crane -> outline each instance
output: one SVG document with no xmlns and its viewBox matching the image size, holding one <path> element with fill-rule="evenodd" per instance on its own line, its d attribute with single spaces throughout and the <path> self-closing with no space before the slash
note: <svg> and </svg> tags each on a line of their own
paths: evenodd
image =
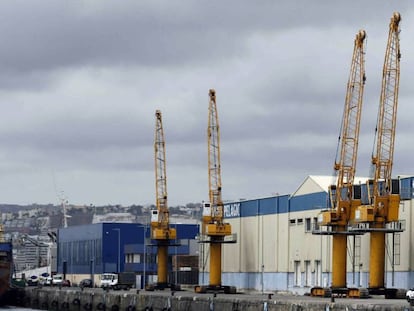
<svg viewBox="0 0 414 311">
<path fill-rule="evenodd" d="M 209 202 L 203 204 L 202 234 L 199 240 L 202 243 L 208 243 L 210 247 L 210 277 L 208 286 L 198 285 L 194 288 L 196 292 L 203 293 L 210 290 L 217 291 L 223 291 L 226 293 L 236 293 L 236 288 L 232 286 L 223 286 L 221 281 L 222 263 L 221 259 L 222 255 L 222 243 L 236 243 L 236 239 L 234 234 L 232 234 L 231 225 L 224 222 L 224 208 L 222 198 L 221 165 L 220 164 L 220 137 L 219 126 L 216 102 L 216 93 L 214 89 L 209 89 L 209 110 L 207 136 L 208 136 L 208 168 L 209 190 Z M 226 236 L 231 236 L 231 239 L 225 239 Z"/>
<path fill-rule="evenodd" d="M 68 200 L 63 191 L 62 191 L 59 197 L 61 204 L 62 208 L 63 220 L 63 228 L 67 228 L 68 227 L 68 223 L 67 219 L 70 218 L 71 218 L 71 216 L 67 214 L 67 206 Z"/>
<path fill-rule="evenodd" d="M 392 295 L 393 290 L 385 288 L 384 278 L 385 270 L 385 234 L 403 231 L 399 218 L 399 207 L 400 199 L 398 181 L 392 179 L 392 171 L 394 148 L 399 85 L 400 71 L 400 50 L 399 37 L 401 16 L 399 12 L 394 12 L 389 25 L 389 32 L 383 68 L 382 82 L 373 155 L 371 160 L 374 172 L 373 178 L 368 181 L 367 187 L 370 204 L 357 207 L 355 214 L 355 223 L 367 223 L 365 231 L 370 233 L 369 292 L 374 293 Z"/>
<path fill-rule="evenodd" d="M 334 164 L 334 171 L 337 177 L 336 184 L 329 187 L 330 209 L 322 212 L 318 217 L 318 225 L 325 226 L 330 230 L 313 232 L 319 234 L 333 235 L 332 252 L 332 288 L 328 289 L 317 287 L 311 289 L 312 296 L 326 296 L 326 291 L 336 291 L 348 294 L 346 287 L 347 249 L 347 235 L 351 234 L 347 229 L 348 223 L 352 210 L 361 204 L 361 200 L 358 196 L 354 196 L 354 184 L 358 146 L 361 114 L 364 87 L 366 78 L 365 74 L 364 45 L 366 34 L 365 30 L 361 30 L 356 34 L 350 72 L 347 86 L 341 130 L 338 142 L 340 149 Z"/>
<path fill-rule="evenodd" d="M 151 239 L 156 240 L 157 250 L 157 273 L 158 279 L 157 284 L 148 284 L 146 290 L 163 289 L 168 287 L 173 288 L 175 286 L 168 283 L 168 248 L 171 244 L 171 240 L 176 240 L 176 232 L 175 228 L 170 228 L 169 219 L 169 212 L 167 202 L 167 191 L 166 168 L 165 145 L 165 141 L 162 120 L 162 115 L 160 110 L 156 110 L 155 115 L 156 120 L 155 129 L 154 147 L 155 155 L 155 170 L 156 192 L 156 209 L 152 210 L 151 217 Z"/>
</svg>

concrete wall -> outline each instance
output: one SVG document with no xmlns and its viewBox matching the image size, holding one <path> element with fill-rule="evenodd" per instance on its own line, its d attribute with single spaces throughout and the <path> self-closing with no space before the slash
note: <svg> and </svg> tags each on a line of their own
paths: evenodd
<svg viewBox="0 0 414 311">
<path fill-rule="evenodd" d="M 47 310 L 74 311 L 85 310 L 83 311 L 108 310 L 115 311 L 158 310 L 203 311 L 234 311 L 238 310 L 249 311 L 263 310 L 272 311 L 286 311 L 303 310 L 316 311 L 325 310 L 334 311 L 357 310 L 399 311 L 408 310 L 409 306 L 405 300 L 394 301 L 376 300 L 353 300 L 347 299 L 335 302 L 328 298 L 320 298 L 278 295 L 217 295 L 209 294 L 199 295 L 189 292 L 159 292 L 149 293 L 133 291 L 109 292 L 98 290 L 87 290 L 71 289 L 63 290 L 51 288 L 26 288 L 19 296 L 14 305 L 27 308 Z"/>
</svg>

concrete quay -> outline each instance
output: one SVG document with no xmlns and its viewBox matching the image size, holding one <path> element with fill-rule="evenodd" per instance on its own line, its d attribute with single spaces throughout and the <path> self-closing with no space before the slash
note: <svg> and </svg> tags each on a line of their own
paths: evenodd
<svg viewBox="0 0 414 311">
<path fill-rule="evenodd" d="M 329 298 L 318 298 L 306 296 L 297 296 L 289 294 L 256 294 L 252 293 L 230 294 L 196 294 L 190 291 L 184 291 L 170 292 L 170 290 L 151 292 L 133 290 L 127 291 L 105 291 L 98 288 L 82 290 L 78 288 L 55 288 L 45 287 L 41 288 L 27 287 L 19 293 L 18 306 L 36 309 L 62 311 L 120 311 L 157 310 L 170 311 L 174 310 L 191 311 L 255 311 L 259 310 L 268 311 L 302 311 L 306 310 L 313 311 L 352 311 L 356 310 L 383 311 L 403 311 L 414 310 L 405 299 L 390 300 L 379 297 L 374 297 L 365 299 Z"/>
</svg>

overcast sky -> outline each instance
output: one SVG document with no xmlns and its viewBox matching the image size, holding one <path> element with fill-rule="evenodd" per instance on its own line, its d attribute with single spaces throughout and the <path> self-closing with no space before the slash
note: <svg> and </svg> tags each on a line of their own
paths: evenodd
<svg viewBox="0 0 414 311">
<path fill-rule="evenodd" d="M 136 1 L 38 1 L 15 0 L 0 2 L 0 202 L 21 204 L 40 203 L 58 203 L 62 190 L 71 204 L 150 204 L 155 202 L 154 148 L 155 110 L 162 110 L 166 144 L 168 205 L 184 204 L 208 199 L 207 145 L 208 89 L 215 87 L 221 135 L 221 155 L 223 200 L 232 200 L 293 193 L 308 175 L 332 175 L 355 35 L 360 28 L 367 31 L 366 79 L 357 175 L 368 176 L 379 100 L 381 76 L 389 22 L 394 11 L 401 12 L 401 73 L 397 132 L 393 176 L 412 174 L 414 98 L 412 83 L 414 75 L 414 7 L 411 1 Z"/>
</svg>

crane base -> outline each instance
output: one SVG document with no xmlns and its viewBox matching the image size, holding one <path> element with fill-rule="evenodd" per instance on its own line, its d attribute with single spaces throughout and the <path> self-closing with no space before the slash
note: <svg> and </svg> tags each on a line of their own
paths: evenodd
<svg viewBox="0 0 414 311">
<path fill-rule="evenodd" d="M 312 287 L 311 290 L 310 295 L 313 297 L 331 297 L 332 293 L 332 289 L 327 287 Z"/>
<path fill-rule="evenodd" d="M 168 288 L 172 291 L 180 291 L 181 289 L 181 288 L 180 284 L 162 283 L 157 283 L 153 284 L 148 284 L 145 286 L 145 290 L 147 291 L 151 291 L 168 289 Z"/>
<path fill-rule="evenodd" d="M 327 297 L 350 298 L 370 298 L 368 289 L 364 288 L 341 288 L 321 287 L 312 287 L 310 295 L 314 297 Z"/>
<path fill-rule="evenodd" d="M 363 288 L 359 287 L 360 288 L 348 288 L 348 292 L 347 297 L 350 298 L 369 298 L 370 296 L 369 290 L 367 288 Z"/>
<path fill-rule="evenodd" d="M 382 295 L 386 298 L 384 299 L 400 299 L 405 298 L 406 289 L 392 288 L 368 288 L 369 293 L 373 295 Z"/>
<path fill-rule="evenodd" d="M 238 292 L 237 291 L 236 287 L 232 286 L 228 286 L 218 285 L 217 286 L 213 285 L 196 285 L 194 289 L 195 293 L 218 293 L 231 294 L 235 294 Z"/>
</svg>

